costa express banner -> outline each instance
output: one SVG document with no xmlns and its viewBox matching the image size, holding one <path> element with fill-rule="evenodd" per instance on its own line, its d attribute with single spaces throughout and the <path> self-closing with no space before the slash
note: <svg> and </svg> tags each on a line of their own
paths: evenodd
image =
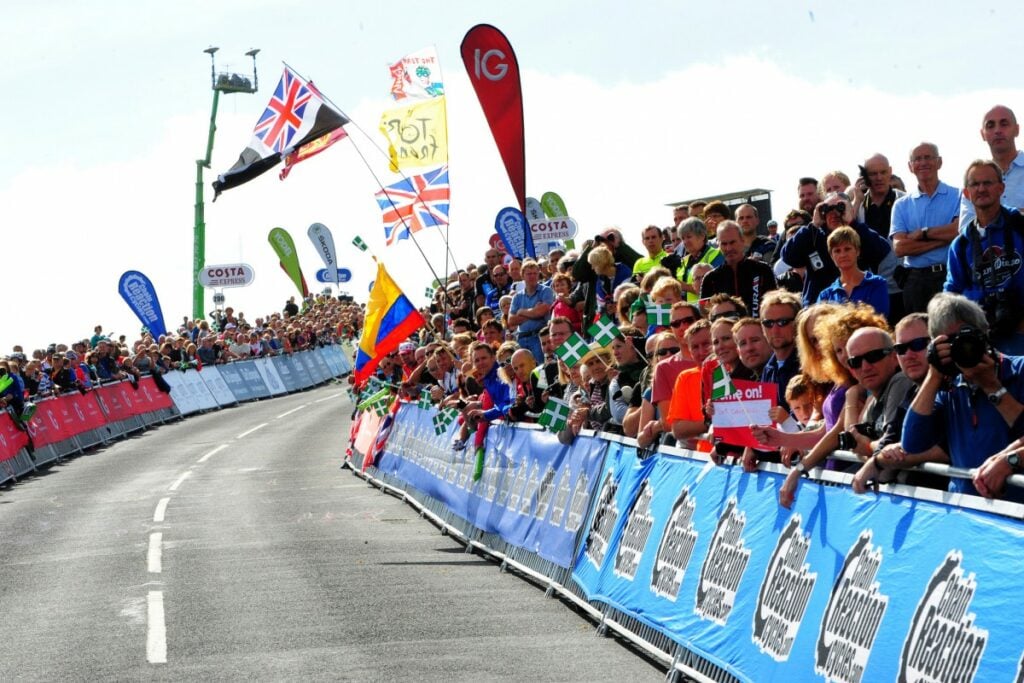
<svg viewBox="0 0 1024 683">
<path fill-rule="evenodd" d="M 633 449 L 612 446 L 600 477 L 600 489 L 574 569 L 574 577 L 590 599 L 606 602 L 672 637 L 745 681 L 970 681 L 1021 680 L 1024 645 L 1017 608 L 1019 583 L 1024 571 L 1024 522 L 940 504 L 884 494 L 857 496 L 848 489 L 803 482 L 792 512 L 777 505 L 777 492 L 783 477 L 769 473 L 745 474 L 739 467 L 714 467 L 662 454 L 641 462 Z"/>
<path fill-rule="evenodd" d="M 28 443 L 28 438 L 26 434 L 16 426 L 8 413 L 5 411 L 0 414 L 0 461 L 5 461 L 14 458 L 18 451 Z"/>
<path fill-rule="evenodd" d="M 570 567 L 574 556 L 576 536 L 584 521 L 606 446 L 605 442 L 595 438 L 580 437 L 571 447 L 560 444 L 554 434 L 493 424 L 487 433 L 485 465 L 481 479 L 473 481 L 476 458 L 472 445 L 457 454 L 450 446 L 452 436 L 459 427 L 456 421 L 438 436 L 432 423 L 436 410 L 424 410 L 412 404 L 404 404 L 401 408 L 377 468 L 400 478 L 425 493 L 445 503 L 449 509 L 484 531 L 498 534 L 510 544 L 526 549 L 563 567 Z"/>
</svg>

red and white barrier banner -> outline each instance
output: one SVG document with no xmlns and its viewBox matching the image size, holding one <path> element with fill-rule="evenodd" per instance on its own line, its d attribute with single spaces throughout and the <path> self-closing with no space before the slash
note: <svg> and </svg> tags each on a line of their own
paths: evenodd
<svg viewBox="0 0 1024 683">
<path fill-rule="evenodd" d="M 26 446 L 28 442 L 27 434 L 18 428 L 8 413 L 4 412 L 0 414 L 0 462 L 11 459 L 17 454 L 19 450 Z"/>
</svg>

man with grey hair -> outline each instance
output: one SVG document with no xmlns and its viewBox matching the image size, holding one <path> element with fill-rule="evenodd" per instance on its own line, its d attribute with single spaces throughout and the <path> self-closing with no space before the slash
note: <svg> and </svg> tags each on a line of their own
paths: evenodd
<svg viewBox="0 0 1024 683">
<path fill-rule="evenodd" d="M 907 194 L 892 187 L 892 168 L 888 159 L 878 152 L 865 160 L 863 167 L 863 174 L 855 183 L 858 194 L 862 194 L 863 198 L 857 211 L 857 219 L 870 227 L 884 237 L 888 237 L 890 232 L 892 208 L 897 199 Z"/>
<path fill-rule="evenodd" d="M 899 257 L 906 274 L 903 284 L 903 301 L 905 313 L 925 312 L 929 300 L 942 289 L 945 279 L 948 245 L 957 235 L 960 197 L 958 190 L 940 181 L 937 174 L 943 162 L 935 143 L 922 142 L 911 150 L 908 166 L 917 179 L 917 189 L 896 200 L 892 212 L 891 238 L 895 255 Z"/>
<path fill-rule="evenodd" d="M 1004 188 L 1000 167 L 994 161 L 976 160 L 969 165 L 964 180 L 964 194 L 971 202 L 976 215 L 968 220 L 951 244 L 948 255 L 948 270 L 944 287 L 946 291 L 957 292 L 980 304 L 986 315 L 994 345 L 1004 353 L 1024 354 L 1024 320 L 1021 315 L 1021 308 L 1024 304 L 1024 216 L 1015 208 L 1007 208 L 999 203 Z"/>
<path fill-rule="evenodd" d="M 961 295 L 944 292 L 936 295 L 928 305 L 928 331 L 933 341 L 929 353 L 930 367 L 904 421 L 902 440 L 904 451 L 912 456 L 924 453 L 937 444 L 944 434 L 951 463 L 954 467 L 969 469 L 980 466 L 989 455 L 999 453 L 1013 440 L 1024 434 L 1024 357 L 1003 355 L 991 347 L 988 340 L 988 324 L 985 313 L 978 304 Z M 966 493 L 978 492 L 970 480 L 951 478 L 949 491 Z M 1024 490 L 1014 490 L 1009 497 L 1024 501 Z M 1019 463 L 1007 462 L 1014 469 L 1024 470 Z"/>
<path fill-rule="evenodd" d="M 1017 150 L 1015 141 L 1020 131 L 1014 112 L 1004 105 L 996 105 L 984 114 L 980 135 L 989 147 L 990 155 L 1001 171 L 1003 183 L 1001 198 L 1001 204 L 1009 207 L 1024 208 L 1024 151 Z M 959 226 L 965 226 L 974 215 L 974 209 L 967 195 L 961 200 Z"/>
<path fill-rule="evenodd" d="M 702 263 L 717 267 L 724 261 L 720 251 L 707 240 L 707 229 L 703 221 L 698 218 L 692 217 L 685 220 L 678 228 L 680 243 L 675 254 L 682 260 L 674 275 L 681 282 L 688 302 L 695 303 L 700 299 L 700 285 L 696 283 L 694 270 L 695 266 Z"/>
</svg>

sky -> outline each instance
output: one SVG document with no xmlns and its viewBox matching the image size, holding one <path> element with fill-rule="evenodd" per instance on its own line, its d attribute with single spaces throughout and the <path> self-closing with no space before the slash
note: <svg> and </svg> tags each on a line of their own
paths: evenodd
<svg viewBox="0 0 1024 683">
<path fill-rule="evenodd" d="M 217 70 L 251 71 L 247 50 L 258 47 L 259 93 L 221 96 L 211 168 L 205 172 L 207 264 L 248 262 L 257 274 L 249 287 L 224 290 L 228 304 L 251 319 L 278 310 L 297 291 L 278 266 L 266 235 L 278 225 L 292 233 L 308 282 L 322 265 L 305 231 L 315 221 L 332 229 L 342 265 L 355 275 L 342 289 L 364 301 L 376 268 L 369 258 L 348 245 L 360 234 L 415 303 L 421 304 L 432 273 L 411 241 L 385 248 L 374 175 L 391 184 L 376 131 L 381 112 L 391 106 L 387 65 L 430 44 L 438 49 L 448 100 L 451 201 L 449 247 L 459 265 L 481 262 L 497 211 L 516 201 L 458 52 L 462 36 L 478 22 L 500 27 L 516 50 L 523 81 L 528 196 L 559 192 L 585 238 L 615 224 L 637 247 L 643 226 L 670 223 L 672 201 L 756 187 L 771 189 L 774 215 L 780 218 L 795 204 L 796 178 L 840 169 L 855 177 L 858 163 L 877 152 L 888 155 L 896 173 L 911 181 L 906 162 L 909 150 L 924 139 L 938 144 L 945 163 L 939 177 L 958 187 L 966 164 L 988 153 L 978 134 L 983 113 L 997 103 L 1024 110 L 1024 89 L 1010 75 L 1024 72 L 1024 52 L 1014 49 L 1024 15 L 1024 4 L 999 1 L 969 5 L 935 2 L 647 2 L 582 1 L 321 3 L 280 0 L 45 2 L 7 1 L 0 10 L 0 80 L 9 102 L 0 117 L 7 132 L 5 162 L 0 167 L 0 226 L 5 241 L 0 319 L 0 354 L 88 337 L 96 324 L 135 340 L 141 326 L 116 291 L 122 272 L 139 269 L 153 281 L 169 329 L 190 313 L 196 163 L 205 152 L 212 97 L 208 46 L 218 46 Z M 210 183 L 236 161 L 280 76 L 283 61 L 310 79 L 351 118 L 350 139 L 298 166 L 283 183 L 274 170 L 211 201 Z M 429 229 L 417 235 L 435 271 L 444 272 L 444 233 Z"/>
</svg>

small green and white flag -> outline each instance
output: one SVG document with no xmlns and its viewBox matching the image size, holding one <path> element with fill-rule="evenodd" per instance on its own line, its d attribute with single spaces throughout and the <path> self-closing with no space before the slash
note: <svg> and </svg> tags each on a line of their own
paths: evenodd
<svg viewBox="0 0 1024 683">
<path fill-rule="evenodd" d="M 453 408 L 449 408 L 439 412 L 432 419 L 436 435 L 440 435 L 446 432 L 449 425 L 450 425 L 454 422 L 458 415 L 458 410 Z"/>
<path fill-rule="evenodd" d="M 671 321 L 671 306 L 664 304 L 646 303 L 647 321 L 649 325 L 660 327 L 668 326 Z"/>
<path fill-rule="evenodd" d="M 358 235 L 353 239 L 352 244 L 360 250 L 364 252 L 367 251 L 367 246 L 363 240 Z"/>
<path fill-rule="evenodd" d="M 722 364 L 717 364 L 712 373 L 712 385 L 711 396 L 712 400 L 721 400 L 732 396 L 738 392 L 726 368 Z"/>
<path fill-rule="evenodd" d="M 431 398 L 430 391 L 424 388 L 421 392 L 420 397 L 418 402 L 418 406 L 423 409 L 428 409 L 432 407 L 432 402 Z"/>
<path fill-rule="evenodd" d="M 538 423 L 553 432 L 560 432 L 566 428 L 571 410 L 569 404 L 556 398 L 549 398 L 539 419 Z"/>
<path fill-rule="evenodd" d="M 429 299 L 433 298 L 435 293 L 435 289 L 430 287 L 426 287 L 424 293 L 425 297 Z"/>
<path fill-rule="evenodd" d="M 617 324 L 606 314 L 602 314 L 598 320 L 588 327 L 587 332 L 592 338 L 596 342 L 603 347 L 607 347 L 617 338 L 622 337 L 622 334 Z"/>
<path fill-rule="evenodd" d="M 580 361 L 590 350 L 590 348 L 586 341 L 577 333 L 573 332 L 571 336 L 559 347 L 555 351 L 556 356 L 562 360 L 570 367 L 575 367 Z"/>
<path fill-rule="evenodd" d="M 373 403 L 371 406 L 374 412 L 380 417 L 384 417 L 387 413 L 390 408 L 391 403 L 390 399 L 386 399 Z"/>
</svg>

